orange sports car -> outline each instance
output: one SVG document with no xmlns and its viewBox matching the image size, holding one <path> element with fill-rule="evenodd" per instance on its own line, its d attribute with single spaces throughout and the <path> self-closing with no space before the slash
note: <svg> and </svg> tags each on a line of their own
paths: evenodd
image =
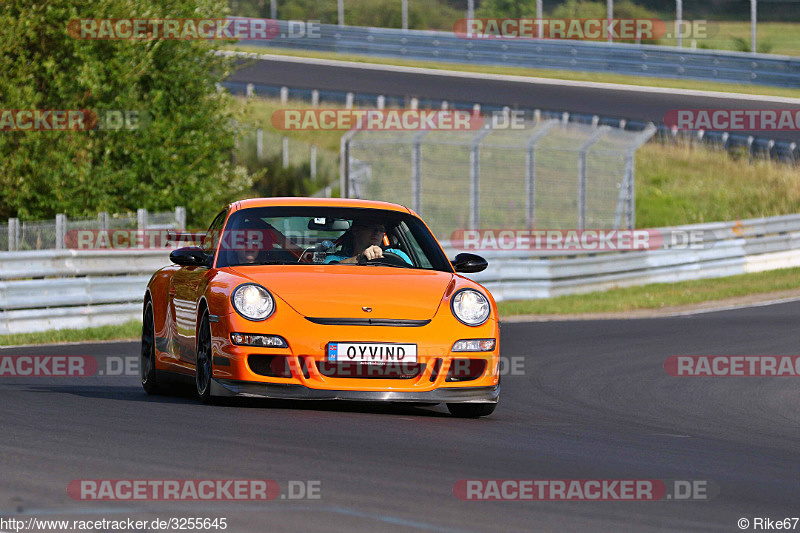
<svg viewBox="0 0 800 533">
<path fill-rule="evenodd" d="M 169 255 L 173 264 L 153 274 L 144 297 L 141 361 L 141 382 L 148 394 L 164 391 L 175 378 L 192 380 L 203 403 L 225 396 L 258 396 L 266 398 L 445 403 L 454 416 L 477 417 L 492 414 L 499 399 L 499 325 L 495 301 L 484 287 L 458 274 L 483 271 L 488 263 L 477 255 L 462 253 L 450 262 L 425 223 L 411 210 L 396 204 L 350 199 L 270 198 L 242 200 L 229 205 L 216 216 L 199 246 L 177 248 Z"/>
</svg>

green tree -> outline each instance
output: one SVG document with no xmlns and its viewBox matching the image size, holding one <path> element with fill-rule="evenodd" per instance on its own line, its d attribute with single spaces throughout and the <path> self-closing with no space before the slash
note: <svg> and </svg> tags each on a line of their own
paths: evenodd
<svg viewBox="0 0 800 533">
<path fill-rule="evenodd" d="M 476 17 L 481 18 L 531 18 L 536 16 L 536 0 L 486 0 L 481 3 L 476 13 Z"/>
<path fill-rule="evenodd" d="M 157 211 L 185 204 L 191 222 L 203 224 L 222 205 L 250 187 L 247 170 L 230 164 L 234 138 L 229 112 L 229 96 L 217 92 L 215 84 L 228 74 L 229 64 L 210 53 L 214 43 L 195 40 L 79 40 L 67 34 L 69 20 L 87 18 L 198 18 L 225 16 L 225 0 L 6 0 L 0 6 L 0 109 L 44 109 L 137 110 L 150 118 L 135 131 L 0 131 L 0 218 L 18 216 L 30 219 L 52 216 L 59 211 L 74 216 L 146 208 Z"/>
</svg>

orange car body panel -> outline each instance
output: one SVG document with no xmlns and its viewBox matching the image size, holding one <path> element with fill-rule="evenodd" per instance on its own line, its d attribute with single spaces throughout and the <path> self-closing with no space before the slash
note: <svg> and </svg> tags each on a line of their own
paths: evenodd
<svg viewBox="0 0 800 533">
<path fill-rule="evenodd" d="M 499 327 L 496 304 L 490 292 L 475 282 L 453 272 L 383 267 L 365 267 L 338 265 L 273 265 L 213 268 L 168 266 L 155 273 L 148 285 L 147 293 L 153 304 L 156 339 L 156 370 L 193 376 L 200 306 L 205 305 L 218 321 L 211 323 L 214 378 L 259 383 L 294 384 L 316 389 L 374 391 L 428 391 L 442 388 L 493 387 L 499 383 Z M 326 359 L 326 347 L 329 342 L 376 342 L 417 344 L 418 364 L 425 365 L 421 374 L 411 379 L 336 377 L 322 374 L 317 367 Z M 390 203 L 348 199 L 271 198 L 238 201 L 228 206 L 228 217 L 238 209 L 268 206 L 323 206 L 369 208 L 414 213 L 405 207 Z M 275 311 L 265 321 L 251 321 L 239 315 L 231 304 L 231 294 L 237 286 L 250 281 L 264 285 L 275 299 Z M 463 288 L 477 289 L 489 299 L 492 314 L 485 323 L 476 327 L 467 326 L 456 319 L 450 308 L 450 297 Z M 306 317 L 319 317 L 430 320 L 426 325 L 413 327 L 345 325 L 324 325 L 311 322 Z M 255 373 L 248 364 L 248 357 L 255 354 L 284 356 L 292 377 L 271 377 Z M 485 371 L 476 380 L 449 382 L 445 380 L 453 358 L 486 359 Z M 237 346 L 230 338 L 235 333 L 279 335 L 288 341 L 288 348 Z M 496 339 L 494 350 L 487 352 L 451 352 L 452 345 L 459 339 Z M 430 379 L 438 358 L 438 377 Z M 373 308 L 367 316 L 361 307 Z M 301 370 L 301 359 L 307 371 L 307 377 Z"/>
</svg>

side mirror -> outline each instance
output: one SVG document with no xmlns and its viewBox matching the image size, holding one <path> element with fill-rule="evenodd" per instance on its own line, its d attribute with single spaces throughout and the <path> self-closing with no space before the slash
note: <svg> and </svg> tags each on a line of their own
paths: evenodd
<svg viewBox="0 0 800 533">
<path fill-rule="evenodd" d="M 201 266 L 208 267 L 208 257 L 201 247 L 183 247 L 172 251 L 170 254 L 170 259 L 172 262 L 181 266 Z"/>
<path fill-rule="evenodd" d="M 451 262 L 456 272 L 469 273 L 475 273 L 480 272 L 486 269 L 489 263 L 483 258 L 475 254 L 467 253 L 460 253 Z"/>
</svg>

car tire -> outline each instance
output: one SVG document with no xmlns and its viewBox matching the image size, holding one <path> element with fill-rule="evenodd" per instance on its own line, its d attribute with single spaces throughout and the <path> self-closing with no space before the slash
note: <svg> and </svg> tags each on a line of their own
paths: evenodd
<svg viewBox="0 0 800 533">
<path fill-rule="evenodd" d="M 153 395 L 161 393 L 161 388 L 157 382 L 155 362 L 155 339 L 154 318 L 152 302 L 148 300 L 145 306 L 143 317 L 143 322 L 141 343 L 140 366 L 140 376 L 143 389 L 149 394 Z"/>
<path fill-rule="evenodd" d="M 476 418 L 491 415 L 494 411 L 496 409 L 497 403 L 448 403 L 447 407 L 452 416 L 463 418 Z"/>
<path fill-rule="evenodd" d="M 208 314 L 208 310 L 204 309 L 200 319 L 196 344 L 196 351 L 195 380 L 198 399 L 203 403 L 213 403 L 213 397 L 211 394 L 211 383 L 213 371 L 212 362 L 212 353 L 210 324 Z"/>
</svg>

